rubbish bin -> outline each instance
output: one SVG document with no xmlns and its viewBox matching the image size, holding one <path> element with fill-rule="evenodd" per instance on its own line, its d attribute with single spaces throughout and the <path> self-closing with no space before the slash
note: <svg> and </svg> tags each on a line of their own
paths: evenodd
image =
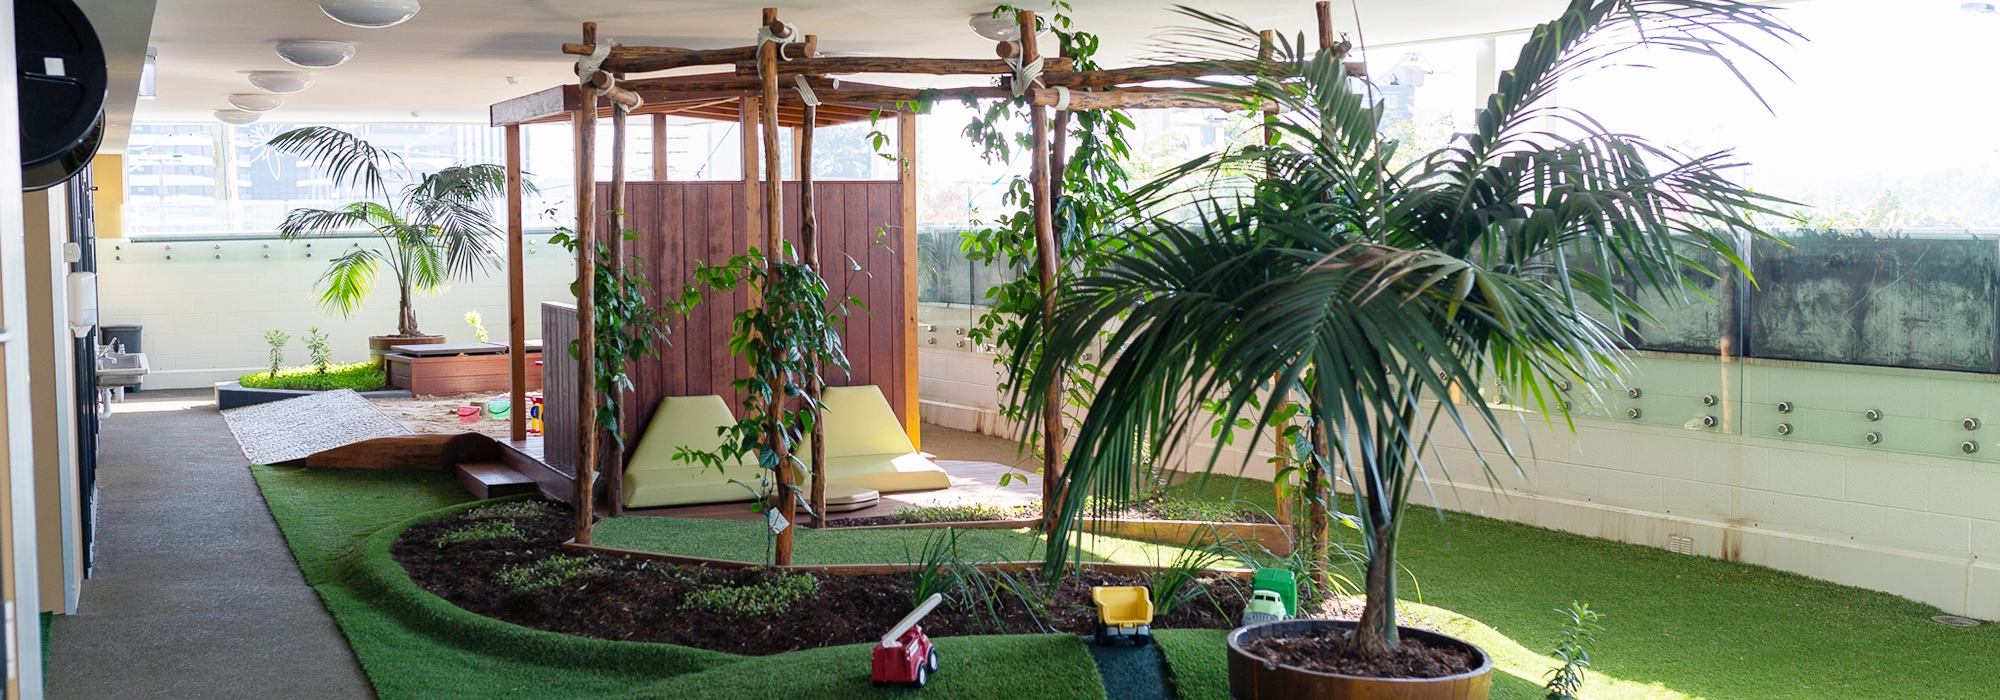
<svg viewBox="0 0 2000 700">
<path fill-rule="evenodd" d="M 123 351 L 127 353 L 138 353 L 143 352 L 142 343 L 142 325 L 124 325 L 106 326 L 102 325 L 98 327 L 99 337 L 99 345 L 109 347 L 123 346 Z M 125 391 L 140 391 L 143 385 L 143 379 L 141 384 L 127 387 Z"/>
<path fill-rule="evenodd" d="M 142 341 L 142 325 L 108 325 L 99 327 L 99 345 L 110 346 L 124 345 L 124 352 L 131 353 L 138 353 L 143 352 Z"/>
</svg>

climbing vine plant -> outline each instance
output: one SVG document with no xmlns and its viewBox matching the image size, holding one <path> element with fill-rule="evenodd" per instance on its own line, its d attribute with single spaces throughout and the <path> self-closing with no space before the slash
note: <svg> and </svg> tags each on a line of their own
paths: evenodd
<svg viewBox="0 0 2000 700">
<path fill-rule="evenodd" d="M 624 427 L 621 423 L 618 396 L 633 388 L 628 369 L 629 362 L 656 352 L 657 343 L 664 342 L 670 332 L 667 316 L 677 302 L 671 300 L 663 307 L 652 306 L 645 297 L 653 288 L 643 273 L 643 261 L 635 256 L 628 256 L 626 265 L 614 265 L 615 256 L 608 243 L 597 241 L 593 257 L 594 283 L 592 305 L 595 328 L 594 383 L 599 400 L 596 409 L 597 424 L 603 434 L 609 435 L 620 453 L 626 449 Z M 580 242 L 571 229 L 560 227 L 548 241 L 575 254 Z M 581 358 L 580 339 L 568 349 L 573 358 Z M 621 235 L 628 241 L 637 239 L 637 233 L 626 229 Z M 572 282 L 571 295 L 580 294 L 579 284 Z"/>
<path fill-rule="evenodd" d="M 841 339 L 850 307 L 868 310 L 863 301 L 853 297 L 829 305 L 830 289 L 822 276 L 799 259 L 791 244 L 785 242 L 782 257 L 772 262 L 755 246 L 719 265 L 700 264 L 694 274 L 695 283 L 685 286 L 678 308 L 687 310 L 702 302 L 704 289 L 726 294 L 744 286 L 761 302 L 736 313 L 732 324 L 731 353 L 747 362 L 749 374 L 732 382 L 732 387 L 742 394 L 743 418 L 722 430 L 719 449 L 699 450 L 684 446 L 677 451 L 674 459 L 718 470 L 752 454 L 760 471 L 756 484 L 731 479 L 765 500 L 782 484 L 787 484 L 809 515 L 813 515 L 798 480 L 782 481 L 776 478 L 778 468 L 792 468 L 804 474 L 810 467 L 796 449 L 812 431 L 814 414 L 824 406 L 806 391 L 810 384 L 824 385 L 821 365 L 846 373 L 851 369 Z"/>
<path fill-rule="evenodd" d="M 1100 270 L 1118 250 L 1118 238 L 1106 235 L 1118 221 L 1132 213 L 1128 191 L 1132 179 L 1122 162 L 1131 155 L 1127 132 L 1135 125 L 1124 112 L 1109 110 L 1058 112 L 1056 137 L 1066 145 L 1052 189 L 1052 221 L 1058 244 L 1059 276 L 1064 278 Z M 1036 242 L 1031 187 L 1026 174 L 1015 175 L 1002 196 L 1006 212 L 965 235 L 961 245 L 971 261 L 1018 270 L 1017 277 L 988 291 L 991 305 L 967 334 L 976 344 L 992 346 L 1004 366 L 1032 366 L 1032 360 L 1014 361 L 1019 356 L 1033 357 L 1040 352 L 1036 340 L 1025 333 L 1020 321 L 1022 314 L 1038 307 L 1042 299 L 1036 268 Z M 1011 132 L 1005 127 L 1027 121 L 1030 112 L 1024 98 L 992 101 L 982 108 L 975 99 L 964 102 L 978 112 L 962 132 L 989 163 L 1004 163 L 1034 147 L 1029 132 Z M 1056 1 L 1047 25 L 1058 40 L 1061 55 L 1071 58 L 1077 71 L 1097 70 L 1098 36 L 1073 29 L 1069 2 Z M 1092 361 L 1070 367 L 1064 404 L 1070 408 L 1087 407 L 1099 366 Z M 1000 408 L 1009 419 L 1030 424 L 1035 422 L 1012 404 Z M 1003 376 L 1000 391 L 1007 392 L 1015 379 Z M 1017 9 L 1003 4 L 995 13 L 1013 13 Z M 1040 434 L 1029 436 L 1039 451 Z"/>
</svg>

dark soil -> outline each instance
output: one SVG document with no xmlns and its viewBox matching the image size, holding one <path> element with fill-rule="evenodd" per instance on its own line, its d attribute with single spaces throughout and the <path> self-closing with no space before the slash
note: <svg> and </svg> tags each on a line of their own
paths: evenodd
<svg viewBox="0 0 2000 700">
<path fill-rule="evenodd" d="M 1459 647 L 1433 647 L 1411 638 L 1404 638 L 1395 650 L 1386 656 L 1369 656 L 1352 649 L 1349 643 L 1350 630 L 1336 628 L 1323 628 L 1302 634 L 1259 638 L 1244 644 L 1249 652 L 1271 662 L 1321 672 L 1375 678 L 1438 678 L 1471 671 L 1479 662 L 1479 658 Z"/>
<path fill-rule="evenodd" d="M 567 506 L 551 503 L 544 514 L 510 518 L 525 540 L 478 540 L 440 548 L 434 544 L 440 534 L 462 526 L 493 520 L 462 513 L 407 529 L 391 550 L 418 586 L 472 612 L 532 628 L 601 639 L 670 643 L 737 654 L 760 655 L 873 641 L 912 609 L 909 574 L 849 576 L 814 574 L 818 590 L 781 613 L 732 619 L 722 614 L 681 608 L 688 595 L 717 587 L 753 585 L 789 573 L 767 569 L 725 570 L 664 564 L 640 559 L 590 555 L 595 570 L 558 585 L 527 591 L 515 590 L 497 581 L 502 571 L 559 555 L 578 556 L 559 547 L 571 535 L 572 515 Z M 922 621 L 930 636 L 1059 632 L 1090 634 L 1096 615 L 1089 596 L 1092 585 L 1146 585 L 1145 578 L 1090 571 L 1064 581 L 1053 601 L 1033 611 L 1011 592 L 980 596 L 962 590 L 947 594 L 947 602 Z M 1206 594 L 1154 619 L 1154 628 L 1230 628 L 1243 600 L 1235 582 L 1218 578 L 1198 581 Z M 1029 580 L 1023 588 L 1040 591 L 1042 586 Z"/>
</svg>

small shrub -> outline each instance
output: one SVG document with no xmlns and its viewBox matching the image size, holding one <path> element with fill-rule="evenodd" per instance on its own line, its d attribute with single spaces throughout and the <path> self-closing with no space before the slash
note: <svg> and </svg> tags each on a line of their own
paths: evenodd
<svg viewBox="0 0 2000 700">
<path fill-rule="evenodd" d="M 527 539 L 525 535 L 512 520 L 491 520 L 483 522 L 455 527 L 438 536 L 434 541 L 436 547 L 443 548 L 462 543 L 485 540 L 502 539 L 519 541 Z"/>
<path fill-rule="evenodd" d="M 1581 691 L 1585 681 L 1585 671 L 1592 666 L 1590 648 L 1594 646 L 1596 633 L 1602 630 L 1600 614 L 1590 610 L 1587 604 L 1573 602 L 1568 610 L 1557 609 L 1565 618 L 1554 653 L 1555 657 L 1563 661 L 1564 665 L 1549 672 L 1550 679 L 1545 686 L 1547 700 L 1577 700 L 1577 693 Z"/>
<path fill-rule="evenodd" d="M 597 572 L 600 568 L 591 556 L 575 556 L 559 555 L 524 565 L 502 570 L 498 575 L 498 581 L 503 585 L 514 590 L 524 592 L 560 585 L 579 577 Z"/>
<path fill-rule="evenodd" d="M 549 513 L 549 505 L 546 501 L 527 500 L 490 504 L 473 508 L 465 513 L 465 517 L 472 519 L 497 518 L 516 518 L 541 516 Z"/>
<path fill-rule="evenodd" d="M 698 591 L 686 596 L 680 609 L 712 612 L 733 619 L 781 614 L 801 600 L 817 593 L 817 580 L 809 574 L 776 575 L 762 582 L 747 586 L 719 586 Z"/>
<path fill-rule="evenodd" d="M 270 377 L 275 378 L 284 363 L 284 349 L 291 337 L 288 333 L 282 330 L 275 329 L 266 332 L 263 337 L 270 346 L 268 357 Z"/>
<path fill-rule="evenodd" d="M 473 330 L 476 341 L 481 342 L 488 342 L 489 336 L 488 332 L 483 326 L 483 317 L 478 311 L 470 311 L 465 314 L 464 320 Z"/>
<path fill-rule="evenodd" d="M 273 374 L 256 372 L 239 377 L 239 381 L 244 387 L 253 388 L 305 390 L 326 390 L 349 389 L 357 391 L 372 391 L 380 389 L 386 385 L 385 373 L 368 362 L 361 363 L 331 365 L 323 369 L 311 366 L 284 368 Z"/>
<path fill-rule="evenodd" d="M 310 363 L 319 373 L 324 374 L 328 372 L 331 365 L 331 351 L 328 342 L 329 336 L 321 331 L 316 327 L 311 327 L 304 340 L 310 356 Z"/>
<path fill-rule="evenodd" d="M 1032 509 L 1024 506 L 1010 507 L 981 503 L 968 503 L 928 506 L 906 506 L 898 508 L 892 516 L 898 523 L 909 524 L 963 522 L 1018 519 L 1031 516 Z"/>
<path fill-rule="evenodd" d="M 1236 522 L 1241 520 L 1240 509 L 1236 505 L 1217 501 L 1168 496 L 1153 504 L 1160 518 L 1168 520 L 1185 520 L 1215 522 Z"/>
</svg>

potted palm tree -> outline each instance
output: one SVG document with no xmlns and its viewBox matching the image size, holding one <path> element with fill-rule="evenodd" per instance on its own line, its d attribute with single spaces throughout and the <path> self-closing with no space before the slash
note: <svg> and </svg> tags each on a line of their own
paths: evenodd
<svg viewBox="0 0 2000 700">
<path fill-rule="evenodd" d="M 1046 566 L 1061 567 L 1074 550 L 1073 531 L 1086 502 L 1112 508 L 1130 497 L 1145 455 L 1172 454 L 1200 429 L 1202 399 L 1219 399 L 1226 426 L 1250 416 L 1254 440 L 1295 405 L 1303 406 L 1310 451 L 1302 469 L 1309 514 L 1301 548 L 1329 568 L 1328 522 L 1339 518 L 1359 533 L 1366 604 L 1357 621 L 1296 620 L 1239 628 L 1228 637 L 1234 698 L 1485 698 L 1491 660 L 1467 642 L 1397 626 L 1396 545 L 1412 487 L 1446 465 L 1429 445 L 1434 430 L 1496 437 L 1506 463 L 1515 458 L 1493 408 L 1472 387 L 1502 386 L 1511 406 L 1562 413 L 1561 386 L 1589 392 L 1625 367 L 1618 330 L 1586 312 L 1601 306 L 1616 318 L 1645 317 L 1633 293 L 1678 297 L 1699 256 L 1713 253 L 1739 269 L 1738 237 L 1766 236 L 1752 218 L 1784 203 L 1731 181 L 1728 153 L 1689 155 L 1604 128 L 1586 115 L 1548 104 L 1559 80 L 1646 47 L 1713 57 L 1735 70 L 1731 53 L 1763 59 L 1742 37 L 1798 38 L 1768 7 L 1730 0 L 1572 0 L 1558 20 L 1537 27 L 1468 132 L 1432 152 L 1404 158 L 1385 137 L 1371 87 L 1342 68 L 1344 45 L 1308 50 L 1280 41 L 1268 72 L 1241 90 L 1280 109 L 1275 140 L 1189 161 L 1140 192 L 1152 200 L 1185 204 L 1132 225 L 1114 262 L 1062 286 L 1049 312 L 1028 313 L 1029 337 L 1047 337 L 1043 353 L 1022 352 L 1010 360 L 1023 388 L 1039 386 L 1105 336 L 1105 378 L 1078 424 L 1061 486 L 1063 497 Z M 1235 20 L 1183 9 L 1205 24 L 1182 35 L 1255 61 L 1258 34 Z M 1353 493 L 1350 513 L 1336 507 L 1334 482 Z M 1041 396 L 1016 391 L 1032 416 Z"/>
<path fill-rule="evenodd" d="M 393 345 L 442 343 L 445 336 L 422 333 L 412 302 L 413 294 L 436 292 L 452 280 L 470 280 L 495 265 L 500 232 L 489 203 L 505 194 L 505 168 L 492 164 L 456 165 L 419 176 L 396 154 L 376 147 L 356 135 L 333 127 L 315 126 L 285 131 L 266 142 L 270 148 L 295 156 L 326 175 L 336 187 L 359 190 L 363 199 L 332 209 L 298 208 L 289 212 L 279 227 L 280 237 L 287 240 L 367 231 L 381 239 L 381 248 L 357 247 L 334 258 L 317 284 L 321 307 L 351 316 L 374 290 L 381 268 L 386 267 L 395 280 L 400 298 L 396 334 L 369 337 L 370 352 L 377 364 Z M 391 178 L 403 185 L 392 192 Z"/>
</svg>

